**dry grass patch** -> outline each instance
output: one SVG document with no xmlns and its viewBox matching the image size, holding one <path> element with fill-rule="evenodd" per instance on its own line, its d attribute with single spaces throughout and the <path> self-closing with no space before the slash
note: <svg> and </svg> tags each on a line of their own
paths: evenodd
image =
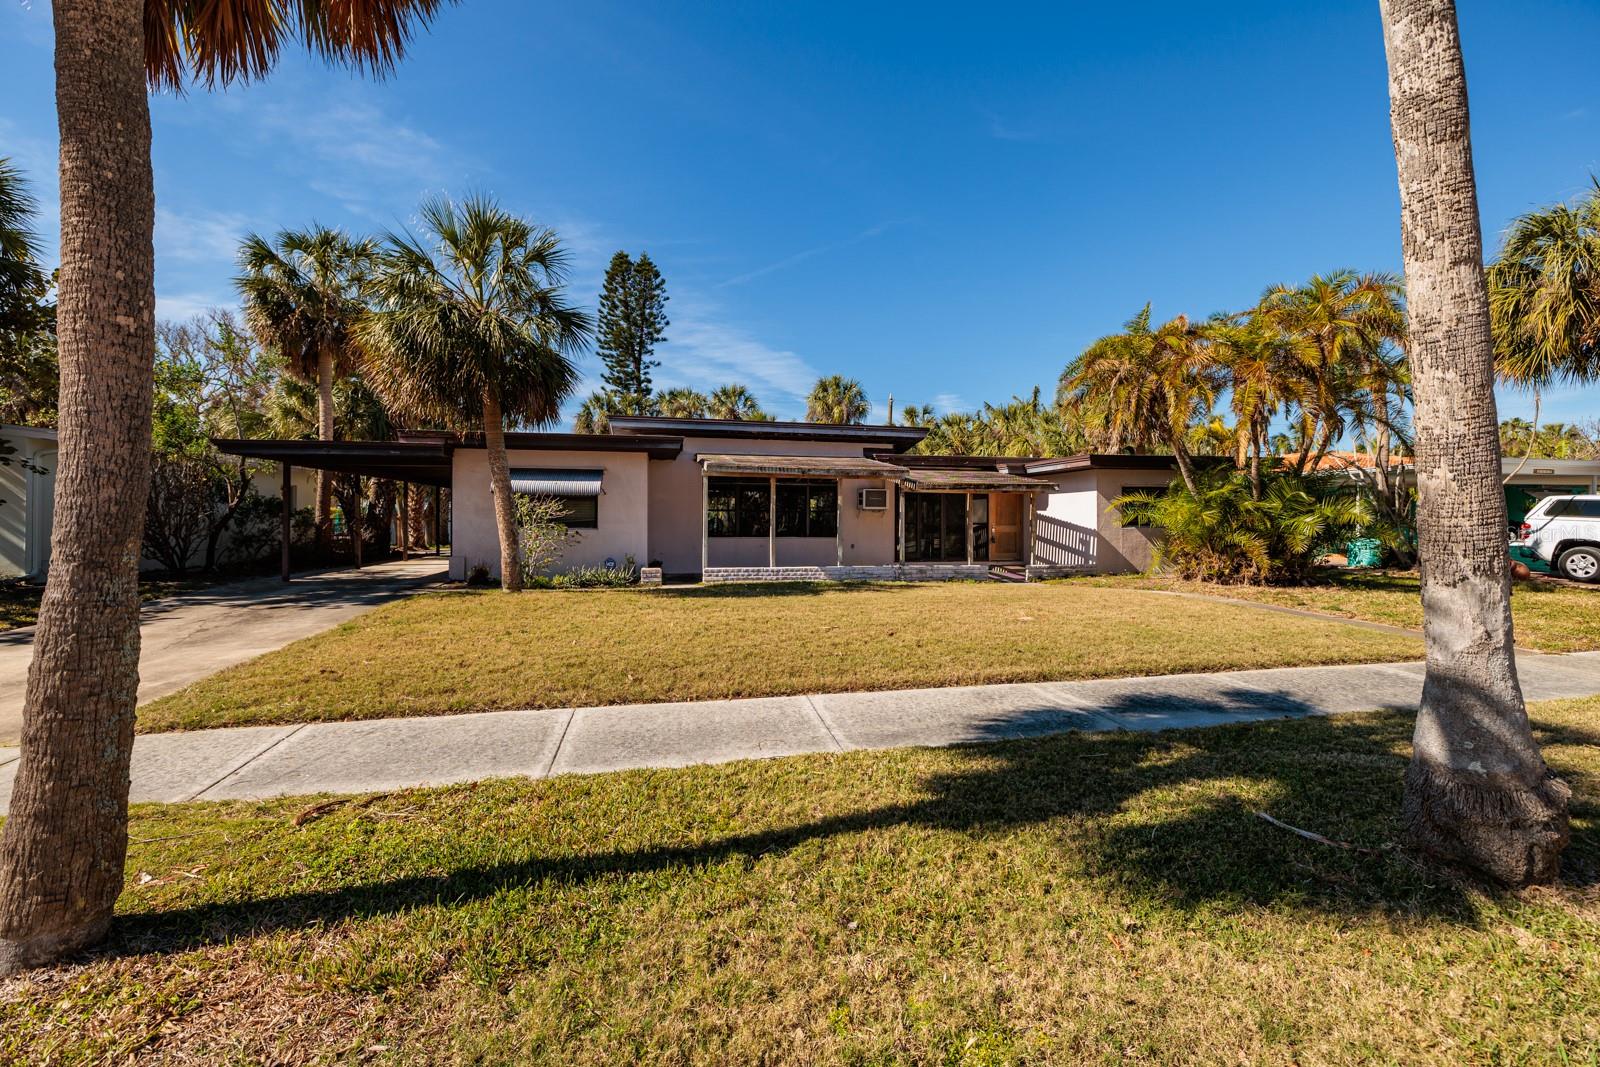
<svg viewBox="0 0 1600 1067">
<path fill-rule="evenodd" d="M 1319 583 L 1303 586 L 1249 586 L 1180 581 L 1152 576 L 1121 576 L 1075 580 L 1107 588 L 1174 590 L 1283 606 L 1416 629 L 1423 625 L 1418 577 L 1413 573 L 1359 572 L 1330 572 Z M 1517 641 L 1520 647 L 1555 653 L 1600 649 L 1600 590 L 1536 580 L 1514 583 L 1512 604 Z"/>
<path fill-rule="evenodd" d="M 138 726 L 145 731 L 240 724 L 341 720 L 510 708 L 577 706 L 1138 675 L 1415 658 L 1421 644 L 1409 637 L 1262 613 L 1238 606 L 1173 598 L 1129 588 L 1101 588 L 1081 583 L 1026 585 L 954 582 L 949 584 L 733 586 L 660 590 L 453 592 L 422 595 L 378 609 L 328 632 L 226 671 L 140 709 Z"/>
<path fill-rule="evenodd" d="M 136 807 L 127 894 L 105 954 L 0 984 L 0 1060 L 60 1063 L 144 1062 L 811 1063 L 1589 1063 L 1600 1053 L 1600 826 L 1600 699 L 1536 706 L 1535 722 L 1551 763 L 1575 785 L 1575 833 L 1562 886 L 1523 893 L 1494 892 L 1422 865 L 1393 844 L 1410 719 L 1385 713 L 1148 735 L 1079 735 L 967 748 L 864 753 L 354 797 L 296 826 L 312 800 Z M 1257 810 L 1378 851 L 1361 854 L 1309 843 L 1255 818 Z"/>
</svg>

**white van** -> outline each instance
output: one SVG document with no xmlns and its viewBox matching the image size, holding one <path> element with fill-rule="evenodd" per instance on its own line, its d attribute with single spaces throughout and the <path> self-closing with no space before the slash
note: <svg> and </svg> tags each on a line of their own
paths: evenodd
<svg viewBox="0 0 1600 1067">
<path fill-rule="evenodd" d="M 1556 495 L 1541 499 L 1529 510 L 1519 530 L 1521 540 L 1526 548 L 1551 565 L 1557 573 L 1572 580 L 1590 582 L 1600 580 L 1600 495 Z"/>
</svg>

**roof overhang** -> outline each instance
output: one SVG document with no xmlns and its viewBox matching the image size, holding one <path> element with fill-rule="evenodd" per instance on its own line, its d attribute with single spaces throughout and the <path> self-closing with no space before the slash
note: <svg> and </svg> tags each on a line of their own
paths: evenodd
<svg viewBox="0 0 1600 1067">
<path fill-rule="evenodd" d="M 706 474 L 731 475 L 836 478 L 882 478 L 896 480 L 908 473 L 905 468 L 865 457 L 703 454 L 696 457 Z"/>
<path fill-rule="evenodd" d="M 451 480 L 449 445 L 441 441 L 385 442 L 335 442 L 272 439 L 213 439 L 213 444 L 223 453 L 321 470 L 423 484 L 449 487 Z"/>
<path fill-rule="evenodd" d="M 1002 472 L 967 469 L 923 469 L 910 470 L 900 481 L 907 489 L 924 492 L 933 491 L 1024 491 L 1029 492 L 1054 489 L 1056 484 L 1046 479 L 1026 477 Z"/>
<path fill-rule="evenodd" d="M 554 451 L 642 453 L 653 459 L 674 459 L 682 452 L 683 440 L 679 435 L 629 435 L 522 432 L 509 432 L 504 435 L 506 450 L 511 451 Z M 484 448 L 484 436 L 480 430 L 458 434 L 444 435 L 457 447 Z M 424 433 L 412 431 L 401 435 L 406 441 L 423 439 Z M 427 433 L 431 439 L 439 431 Z"/>
<path fill-rule="evenodd" d="M 925 428 L 904 426 L 708 419 L 686 419 L 651 416 L 626 416 L 612 415 L 608 423 L 612 435 L 631 438 L 648 435 L 672 435 L 690 437 L 860 443 L 865 448 L 873 446 L 897 453 L 915 446 L 928 432 Z"/>
</svg>

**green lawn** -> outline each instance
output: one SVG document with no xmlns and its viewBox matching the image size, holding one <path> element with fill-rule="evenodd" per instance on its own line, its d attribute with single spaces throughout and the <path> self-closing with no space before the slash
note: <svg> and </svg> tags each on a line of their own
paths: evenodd
<svg viewBox="0 0 1600 1067">
<path fill-rule="evenodd" d="M 139 710 L 140 730 L 449 713 L 491 708 L 572 706 L 1186 672 L 1236 668 L 1407 659 L 1421 654 L 1415 638 L 1127 588 L 1100 588 L 1087 584 L 905 583 L 880 585 L 727 586 L 662 590 L 490 592 L 462 591 L 422 595 L 378 609 L 328 632 L 226 671 Z"/>
<path fill-rule="evenodd" d="M 1084 734 L 979 747 L 863 753 L 405 792 L 352 799 L 319 813 L 314 800 L 135 807 L 127 888 L 109 949 L 96 958 L 0 983 L 0 1061 L 99 1064 L 136 1058 L 167 1062 L 966 1064 L 1195 1063 L 1594 1063 L 1600 1049 L 1600 699 L 1535 706 L 1534 721 L 1550 762 L 1574 787 L 1575 830 L 1562 886 L 1519 893 L 1492 892 L 1421 864 L 1393 844 L 1410 719 L 1382 713 L 1161 734 Z M 1257 810 L 1362 847 L 1358 852 L 1311 843 L 1256 818 Z"/>
<path fill-rule="evenodd" d="M 1148 576 L 1121 576 L 1076 580 L 1107 588 L 1175 590 L 1273 604 L 1417 629 L 1423 625 L 1418 578 L 1414 573 L 1356 572 L 1329 572 L 1320 582 L 1305 586 L 1242 586 L 1180 581 Z M 1565 652 L 1600 649 L 1600 589 L 1538 581 L 1515 582 L 1513 594 L 1514 623 L 1518 646 L 1548 652 Z"/>
</svg>

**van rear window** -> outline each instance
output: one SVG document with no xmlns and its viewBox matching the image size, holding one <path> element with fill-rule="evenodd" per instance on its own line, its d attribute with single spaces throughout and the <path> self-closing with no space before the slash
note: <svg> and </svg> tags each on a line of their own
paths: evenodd
<svg viewBox="0 0 1600 1067">
<path fill-rule="evenodd" d="M 1600 499 L 1563 497 L 1553 499 L 1541 513 L 1545 518 L 1600 518 Z"/>
</svg>

